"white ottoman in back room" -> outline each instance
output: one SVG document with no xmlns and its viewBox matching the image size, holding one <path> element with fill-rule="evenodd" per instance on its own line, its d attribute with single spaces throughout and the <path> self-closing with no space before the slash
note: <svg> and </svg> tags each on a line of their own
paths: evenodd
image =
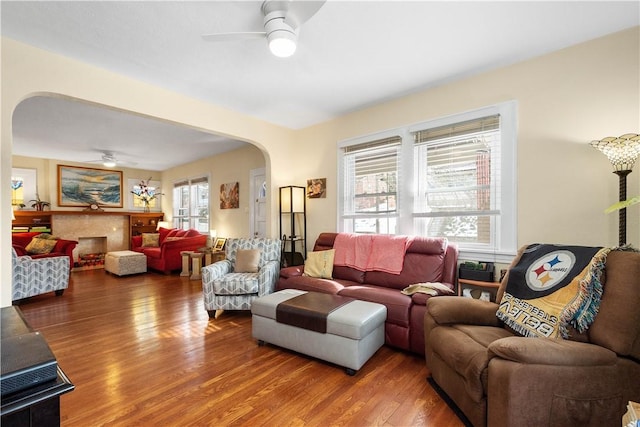
<svg viewBox="0 0 640 427">
<path fill-rule="evenodd" d="M 126 250 L 122 251 L 118 251 L 108 252 L 105 257 L 105 263 L 104 265 L 105 271 L 121 276 L 147 272 L 147 259 L 144 254 L 133 251 Z"/>
<path fill-rule="evenodd" d="M 346 368 L 347 374 L 354 375 L 364 364 L 384 343 L 384 328 L 387 312 L 385 305 L 365 301 L 346 299 L 347 302 L 330 311 L 326 318 L 326 332 L 322 332 L 279 322 L 277 313 L 279 304 L 307 293 L 299 290 L 287 289 L 255 299 L 251 304 L 253 337 L 260 343 L 269 343 L 324 360 Z M 335 298 L 344 298 L 339 296 L 311 292 L 310 294 Z M 310 317 L 318 318 L 317 313 L 311 307 Z M 303 324 L 307 308 L 302 305 Z"/>
</svg>

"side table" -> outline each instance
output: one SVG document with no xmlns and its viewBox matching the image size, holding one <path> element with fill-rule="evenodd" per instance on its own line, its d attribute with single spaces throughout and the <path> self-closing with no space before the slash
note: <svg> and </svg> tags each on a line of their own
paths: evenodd
<svg viewBox="0 0 640 427">
<path fill-rule="evenodd" d="M 192 251 L 182 251 L 180 252 L 182 259 L 182 270 L 180 274 L 181 277 L 189 277 L 190 275 L 190 255 L 194 252 Z"/>
<path fill-rule="evenodd" d="M 469 293 L 474 299 L 479 299 L 483 292 L 488 292 L 490 297 L 490 302 L 496 302 L 496 295 L 497 291 L 500 286 L 500 282 L 487 282 L 468 279 L 458 279 L 458 295 L 463 297 L 464 290 L 469 289 Z"/>
</svg>

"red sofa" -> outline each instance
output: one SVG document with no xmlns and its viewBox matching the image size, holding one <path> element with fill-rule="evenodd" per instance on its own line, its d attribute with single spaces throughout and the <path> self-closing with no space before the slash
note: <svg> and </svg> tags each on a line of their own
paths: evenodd
<svg viewBox="0 0 640 427">
<path fill-rule="evenodd" d="M 178 229 L 166 229 L 161 227 L 158 231 L 159 237 L 158 242 L 158 246 L 152 246 L 144 247 L 142 235 L 133 236 L 131 247 L 133 251 L 144 253 L 147 257 L 147 267 L 167 274 L 175 270 L 180 270 L 182 267 L 182 262 L 181 251 L 194 251 L 206 246 L 207 236 L 193 229 L 186 230 Z"/>
<path fill-rule="evenodd" d="M 423 355 L 425 350 L 424 335 L 424 317 L 427 309 L 426 302 L 432 296 L 422 293 L 415 293 L 410 296 L 400 293 L 404 288 L 413 284 L 427 282 L 441 282 L 454 291 L 456 277 L 458 250 L 456 246 L 448 243 L 447 239 L 420 237 L 415 237 L 406 250 L 402 272 L 398 275 L 377 271 L 360 271 L 346 266 L 334 266 L 331 279 L 326 279 L 303 276 L 304 266 L 294 266 L 281 269 L 279 279 L 276 285 L 276 290 L 295 289 L 336 294 L 382 304 L 387 307 L 387 317 L 385 325 L 385 341 L 388 345 Z M 321 233 L 315 243 L 313 251 L 318 251 L 332 249 L 337 233 Z"/>
<path fill-rule="evenodd" d="M 41 232 L 27 232 L 23 233 L 12 233 L 12 244 L 18 256 L 22 256 L 27 255 L 34 259 L 51 257 L 68 256 L 70 261 L 70 269 L 74 267 L 73 250 L 79 242 L 71 240 L 58 239 L 54 248 L 50 253 L 44 254 L 31 254 L 26 251 L 26 247 L 30 243 L 34 236 L 41 234 Z"/>
</svg>

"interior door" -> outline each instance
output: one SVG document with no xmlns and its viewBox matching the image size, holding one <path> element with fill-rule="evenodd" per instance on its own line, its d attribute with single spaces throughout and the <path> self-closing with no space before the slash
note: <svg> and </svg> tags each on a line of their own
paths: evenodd
<svg viewBox="0 0 640 427">
<path fill-rule="evenodd" d="M 251 214 L 251 235 L 256 238 L 261 237 L 266 237 L 266 203 L 267 189 L 265 169 L 261 168 L 252 170 L 251 171 Z"/>
</svg>

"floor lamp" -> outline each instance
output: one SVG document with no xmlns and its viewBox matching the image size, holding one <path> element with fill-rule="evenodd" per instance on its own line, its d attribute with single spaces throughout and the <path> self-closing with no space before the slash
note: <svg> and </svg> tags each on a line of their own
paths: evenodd
<svg viewBox="0 0 640 427">
<path fill-rule="evenodd" d="M 627 185 L 627 175 L 632 172 L 632 169 L 640 153 L 640 135 L 631 133 L 616 137 L 609 137 L 598 140 L 592 141 L 591 145 L 599 150 L 606 155 L 614 168 L 614 173 L 619 176 L 619 201 L 625 201 L 627 197 L 626 195 Z M 619 246 L 626 244 L 626 208 L 619 209 Z"/>
</svg>

